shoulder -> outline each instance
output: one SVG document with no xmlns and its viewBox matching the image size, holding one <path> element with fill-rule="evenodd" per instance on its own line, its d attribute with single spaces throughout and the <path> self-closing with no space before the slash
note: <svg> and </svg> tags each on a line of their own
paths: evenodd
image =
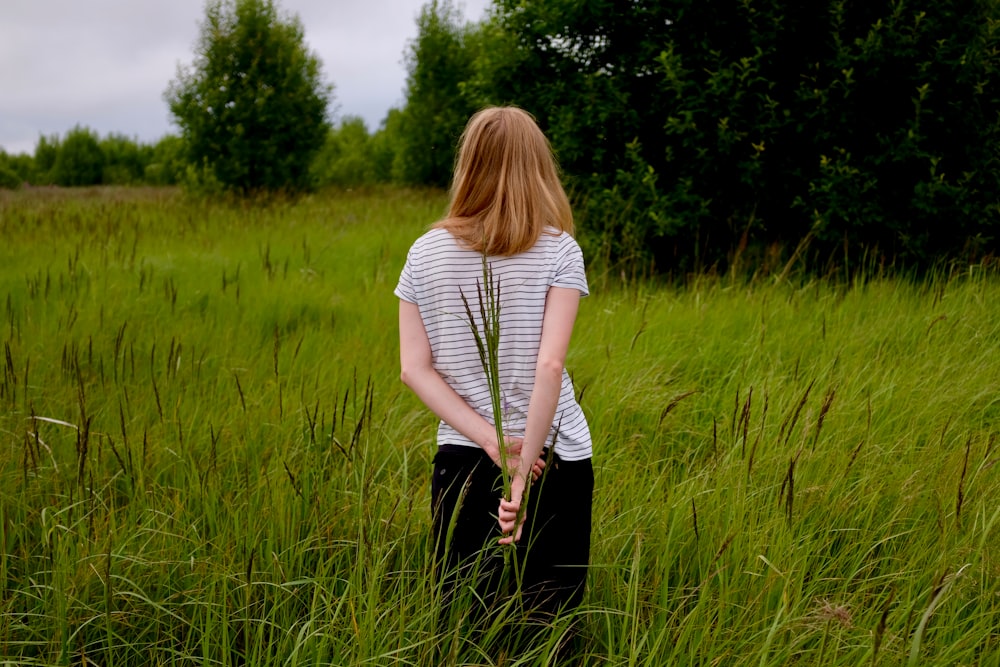
<svg viewBox="0 0 1000 667">
<path fill-rule="evenodd" d="M 585 264 L 581 248 L 573 236 L 565 232 L 557 232 L 553 229 L 550 238 L 550 249 L 548 253 L 554 274 L 551 286 L 577 288 L 584 297 L 589 293 L 586 277 Z"/>
<path fill-rule="evenodd" d="M 582 262 L 582 251 L 576 239 L 570 234 L 564 231 L 560 231 L 550 227 L 546 229 L 547 234 L 543 234 L 543 238 L 547 238 L 549 252 L 557 258 L 579 258 Z"/>
<path fill-rule="evenodd" d="M 432 247 L 446 243 L 455 244 L 454 238 L 447 230 L 440 228 L 431 228 L 415 240 L 412 247 L 418 248 Z"/>
<path fill-rule="evenodd" d="M 411 257 L 419 257 L 455 248 L 457 244 L 453 236 L 446 230 L 438 228 L 434 228 L 426 232 L 412 243 L 409 253 Z"/>
<path fill-rule="evenodd" d="M 564 231 L 559 230 L 551 226 L 546 226 L 539 239 L 539 244 L 544 246 L 548 249 L 555 250 L 560 253 L 573 248 L 579 249 L 579 245 L 572 235 Z"/>
<path fill-rule="evenodd" d="M 543 232 L 542 237 L 550 240 L 550 242 L 559 247 L 572 246 L 578 245 L 576 240 L 573 235 L 565 231 L 563 231 L 551 226 L 546 226 Z"/>
</svg>

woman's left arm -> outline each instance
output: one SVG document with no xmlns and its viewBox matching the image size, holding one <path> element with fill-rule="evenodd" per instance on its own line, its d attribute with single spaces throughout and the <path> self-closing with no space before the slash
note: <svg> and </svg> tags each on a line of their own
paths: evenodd
<svg viewBox="0 0 1000 667">
<path fill-rule="evenodd" d="M 520 513 L 520 506 L 529 471 L 524 463 L 541 455 L 544 446 L 553 426 L 562 384 L 564 366 L 581 296 L 577 288 L 550 287 L 546 299 L 538 356 L 536 362 L 535 379 L 529 404 L 528 413 L 523 443 L 521 464 L 512 481 L 512 494 L 510 500 L 501 499 L 498 516 L 501 530 L 505 534 L 499 543 L 504 544 L 519 541 L 521 533 L 521 525 L 516 523 Z"/>
</svg>

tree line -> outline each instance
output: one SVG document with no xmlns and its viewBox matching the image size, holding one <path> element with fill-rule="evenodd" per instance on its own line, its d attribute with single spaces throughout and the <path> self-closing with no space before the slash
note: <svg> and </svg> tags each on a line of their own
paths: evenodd
<svg viewBox="0 0 1000 667">
<path fill-rule="evenodd" d="M 62 135 L 41 136 L 38 140 L 33 154 L 8 154 L 0 149 L 0 187 L 16 188 L 26 184 L 36 186 L 58 185 L 63 187 L 101 185 L 175 185 L 183 179 L 186 165 L 181 137 L 169 135 L 150 145 L 121 134 L 111 133 L 103 137 L 89 127 L 77 126 Z"/>
<path fill-rule="evenodd" d="M 534 114 L 552 142 L 574 200 L 582 241 L 588 254 L 633 271 L 674 273 L 800 261 L 820 270 L 866 262 L 926 267 L 945 260 L 988 262 L 997 254 L 1000 224 L 1000 0 L 938 0 L 930 2 L 822 0 L 804 4 L 790 0 L 593 0 L 495 0 L 484 20 L 467 23 L 451 0 L 431 0 L 417 18 L 417 36 L 404 51 L 408 72 L 405 105 L 390 112 L 374 132 L 355 116 L 331 125 L 326 112 L 334 90 L 322 80 L 319 61 L 303 45 L 303 29 L 296 18 L 281 15 L 271 0 L 219 0 L 209 5 L 194 63 L 172 82 L 165 95 L 182 134 L 145 148 L 116 135 L 103 139 L 80 127 L 61 140 L 42 137 L 31 160 L 19 155 L 0 158 L 0 174 L 14 173 L 23 180 L 69 184 L 128 182 L 168 183 L 249 192 L 385 182 L 447 186 L 459 135 L 469 115 L 486 104 L 516 104 Z"/>
<path fill-rule="evenodd" d="M 39 137 L 33 153 L 10 154 L 0 148 L 0 189 L 15 189 L 25 186 L 59 186 L 63 187 L 113 185 L 183 186 L 199 192 L 226 189 L 219 183 L 206 183 L 207 174 L 189 159 L 189 148 L 181 135 L 169 134 L 150 144 L 115 132 L 102 136 L 90 127 L 76 126 L 62 135 L 44 135 Z M 384 126 L 372 133 L 362 118 L 348 115 L 327 130 L 322 143 L 310 162 L 304 189 L 328 187 L 353 187 L 383 183 L 427 184 L 417 179 L 405 178 L 398 166 L 393 167 L 395 152 Z M 394 119 L 401 112 L 396 109 L 390 111 L 389 118 Z"/>
</svg>

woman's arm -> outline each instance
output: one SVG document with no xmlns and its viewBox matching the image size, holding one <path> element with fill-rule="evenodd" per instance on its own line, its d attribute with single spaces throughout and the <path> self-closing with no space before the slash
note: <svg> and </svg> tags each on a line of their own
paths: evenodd
<svg viewBox="0 0 1000 667">
<path fill-rule="evenodd" d="M 475 411 L 448 385 L 432 365 L 432 353 L 418 305 L 400 299 L 399 320 L 401 376 L 402 382 L 415 392 L 424 404 L 441 419 L 457 431 L 477 444 L 499 465 L 500 456 L 495 427 Z"/>
<path fill-rule="evenodd" d="M 502 531 L 508 535 L 501 539 L 501 543 L 509 543 L 520 539 L 521 525 L 515 523 L 530 467 L 526 462 L 535 461 L 540 455 L 552 428 L 560 395 L 564 365 L 579 305 L 580 293 L 576 288 L 550 287 L 547 294 L 538 357 L 536 361 L 534 385 L 529 403 L 526 427 L 521 450 L 521 463 L 512 483 L 512 496 L 510 502 L 501 500 L 499 518 Z"/>
</svg>

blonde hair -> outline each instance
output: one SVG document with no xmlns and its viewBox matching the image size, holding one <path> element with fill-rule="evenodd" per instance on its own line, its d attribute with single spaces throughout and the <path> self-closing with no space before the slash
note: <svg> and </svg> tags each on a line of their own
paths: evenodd
<svg viewBox="0 0 1000 667">
<path fill-rule="evenodd" d="M 471 117 L 462 135 L 451 190 L 451 199 L 447 216 L 433 226 L 446 229 L 465 246 L 490 256 L 508 256 L 526 251 L 534 245 L 547 226 L 572 234 L 574 229 L 572 213 L 550 145 L 530 114 L 516 107 L 490 107 L 481 110 Z"/>
</svg>

